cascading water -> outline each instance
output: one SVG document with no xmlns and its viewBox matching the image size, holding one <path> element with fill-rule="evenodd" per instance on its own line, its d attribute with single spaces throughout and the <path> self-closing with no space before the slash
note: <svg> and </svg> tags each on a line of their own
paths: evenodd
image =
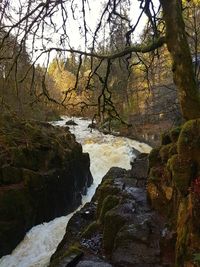
<svg viewBox="0 0 200 267">
<path fill-rule="evenodd" d="M 94 193 L 96 188 L 101 181 L 102 178 L 110 168 L 114 166 L 121 167 L 126 169 L 130 169 L 130 162 L 134 157 L 132 150 L 133 147 L 142 152 L 148 152 L 152 149 L 148 145 L 122 137 L 115 137 L 111 135 L 105 135 L 95 130 L 91 132 L 88 128 L 90 121 L 76 118 L 75 122 L 79 125 L 70 127 L 71 132 L 75 134 L 77 141 L 81 143 L 83 147 L 83 151 L 90 153 L 91 164 L 90 168 L 94 179 L 93 185 L 89 188 L 86 196 L 83 196 L 83 205 L 90 200 Z M 5 256 L 0 259 L 0 267 L 43 267 L 48 265 L 51 256 L 64 235 L 66 226 L 73 213 L 69 214 L 69 215 L 61 217 L 34 227 L 28 232 L 23 240 L 10 255 Z M 70 118 L 64 116 L 62 121 L 54 122 L 54 125 L 64 126 L 66 121 Z"/>
</svg>

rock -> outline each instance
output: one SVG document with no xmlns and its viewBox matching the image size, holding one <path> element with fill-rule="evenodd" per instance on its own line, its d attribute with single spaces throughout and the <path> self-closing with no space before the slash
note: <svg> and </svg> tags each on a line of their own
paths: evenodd
<svg viewBox="0 0 200 267">
<path fill-rule="evenodd" d="M 54 254 L 52 255 L 51 260 L 50 267 L 54 266 L 55 261 L 59 267 L 60 257 L 61 259 L 63 255 L 65 255 L 66 250 L 72 246 L 74 242 L 79 239 L 81 235 L 86 229 L 94 220 L 95 219 L 96 207 L 95 203 L 91 202 L 92 203 L 86 203 L 82 209 L 81 210 L 76 212 L 68 222 L 65 234 L 62 240 L 58 246 Z"/>
<path fill-rule="evenodd" d="M 148 154 L 142 153 L 140 153 L 136 159 L 135 159 L 133 163 L 130 164 L 132 165 L 131 172 L 130 171 L 132 179 L 133 178 L 137 178 L 138 182 L 143 179 L 146 181 L 148 172 L 148 164 L 149 166 L 148 159 Z M 141 185 L 144 186 L 144 185 L 145 184 Z"/>
<path fill-rule="evenodd" d="M 93 122 L 94 123 L 89 124 L 88 127 L 88 128 L 95 129 L 97 128 L 97 124 Z"/>
<path fill-rule="evenodd" d="M 171 238 L 163 237 L 162 244 L 163 250 L 162 254 L 165 262 L 167 263 L 166 258 L 171 258 L 174 266 L 197 266 L 194 262 L 194 255 L 199 253 L 200 241 L 199 223 L 200 217 L 200 175 L 200 119 L 194 119 L 187 122 L 180 127 L 173 129 L 165 135 L 161 147 L 151 152 L 149 157 L 150 167 L 147 190 L 149 198 L 154 208 L 166 217 L 166 223 L 170 228 L 170 233 L 174 233 Z"/>
<path fill-rule="evenodd" d="M 102 180 L 101 184 L 99 185 L 91 202 L 87 204 L 71 218 L 66 229 L 66 233 L 56 252 L 52 257 L 50 267 L 60 258 L 65 257 L 64 254 L 74 244 L 78 245 L 80 249 L 84 251 L 83 257 L 76 266 L 83 267 L 109 267 L 113 266 L 128 267 L 162 267 L 161 261 L 160 241 L 162 238 L 162 230 L 164 226 L 162 218 L 157 213 L 152 210 L 147 201 L 145 185 L 140 184 L 138 181 L 145 178 L 147 174 L 147 167 L 148 163 L 146 155 L 141 155 L 135 162 L 130 172 L 120 168 L 111 168 Z M 142 164 L 144 164 L 144 170 L 142 170 Z M 63 265 L 58 263 L 58 267 Z M 130 176 L 134 173 L 134 177 Z M 136 175 L 140 176 L 137 179 Z"/>
<path fill-rule="evenodd" d="M 136 158 L 141 154 L 141 152 L 133 147 L 131 149 L 133 154 L 134 154 Z"/>
<path fill-rule="evenodd" d="M 84 255 L 83 251 L 78 248 L 79 247 L 74 246 L 70 246 L 70 248 L 69 249 L 65 251 L 64 255 L 63 255 L 52 264 L 50 265 L 53 267 L 55 267 L 59 265 L 61 267 L 73 267 L 77 266 L 77 264 L 83 256 Z"/>
<path fill-rule="evenodd" d="M 151 229 L 150 224 L 145 221 L 144 222 L 135 224 L 125 225 L 118 233 L 115 240 L 115 246 L 112 255 L 112 262 L 118 266 L 137 266 L 137 264 L 144 264 L 144 266 L 156 266 L 160 261 L 160 254 L 159 243 L 156 239 L 151 237 Z"/>
<path fill-rule="evenodd" d="M 161 137 L 161 143 L 162 145 L 166 145 L 171 143 L 171 140 L 169 132 L 165 132 L 167 133 L 163 133 Z"/>
<path fill-rule="evenodd" d="M 58 127 L 54 127 L 47 123 L 32 121 L 23 121 L 16 118 L 9 117 L 1 126 L 1 130 L 0 137 L 1 141 L 0 148 L 0 222 L 0 256 L 10 253 L 23 238 L 26 232 L 34 225 L 54 219 L 56 217 L 64 215 L 72 211 L 81 204 L 81 193 L 85 193 L 87 188 L 92 182 L 92 177 L 89 168 L 90 162 L 88 153 L 83 153 L 81 145 L 76 142 L 75 138 L 68 130 Z"/>
<path fill-rule="evenodd" d="M 78 124 L 73 120 L 70 120 L 66 121 L 65 125 L 77 126 Z"/>
<path fill-rule="evenodd" d="M 92 259 L 81 261 L 75 266 L 79 267 L 112 267 L 112 265 L 101 260 L 97 258 L 98 259 Z"/>
</svg>

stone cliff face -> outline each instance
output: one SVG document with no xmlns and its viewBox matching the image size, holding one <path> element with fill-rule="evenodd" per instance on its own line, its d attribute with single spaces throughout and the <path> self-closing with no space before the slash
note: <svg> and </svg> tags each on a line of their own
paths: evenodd
<svg viewBox="0 0 200 267">
<path fill-rule="evenodd" d="M 10 253 L 15 246 L 21 241 L 25 234 L 32 226 L 68 213 L 72 211 L 81 204 L 81 193 L 85 193 L 87 188 L 92 182 L 92 177 L 89 168 L 90 162 L 88 153 L 83 153 L 81 145 L 77 143 L 74 136 L 66 129 L 52 126 L 46 123 L 30 122 L 18 120 L 19 119 L 9 117 L 3 119 L 0 129 L 0 256 Z"/>
<path fill-rule="evenodd" d="M 175 263 L 175 267 L 188 267 L 199 266 L 200 262 L 200 230 L 199 226 L 200 216 L 200 119 L 187 121 L 183 126 L 175 129 L 163 135 L 162 144 L 159 148 L 152 150 L 149 157 L 150 170 L 148 182 L 148 194 L 154 208 L 156 209 L 166 217 L 167 223 L 168 240 L 171 244 L 172 250 L 174 251 Z"/>
<path fill-rule="evenodd" d="M 165 257 L 161 252 L 163 221 L 161 217 L 147 204 L 146 191 L 145 187 L 148 167 L 146 155 L 141 154 L 134 163 L 132 170 L 128 171 L 118 168 L 112 168 L 106 175 L 98 188 L 91 202 L 86 204 L 81 210 L 74 214 L 68 224 L 65 235 L 51 259 L 50 267 L 60 266 L 95 267 L 110 267 L 114 266 L 123 267 L 153 267 L 169 266 L 169 261 L 162 264 Z"/>
</svg>

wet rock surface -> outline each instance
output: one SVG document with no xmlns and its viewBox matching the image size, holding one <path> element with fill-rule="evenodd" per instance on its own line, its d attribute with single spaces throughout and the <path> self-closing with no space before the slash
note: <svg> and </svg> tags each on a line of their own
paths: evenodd
<svg viewBox="0 0 200 267">
<path fill-rule="evenodd" d="M 65 125 L 73 126 L 77 126 L 77 123 L 73 120 L 69 120 L 67 121 L 66 121 Z"/>
<path fill-rule="evenodd" d="M 164 259 L 162 251 L 162 234 L 164 227 L 164 221 L 149 205 L 147 199 L 146 186 L 146 182 L 148 167 L 148 162 L 147 155 L 142 154 L 137 157 L 132 166 L 132 169 L 128 171 L 120 168 L 111 168 L 103 179 L 90 203 L 87 204 L 71 218 L 67 227 L 65 236 L 51 259 L 50 266 L 63 266 L 66 256 L 71 247 L 75 246 L 83 252 L 83 257 L 74 265 L 68 266 L 89 267 L 97 266 L 98 267 L 150 267 L 173 266 L 169 259 L 168 263 Z"/>
<path fill-rule="evenodd" d="M 92 182 L 92 178 L 89 168 L 90 162 L 88 154 L 82 152 L 82 147 L 76 141 L 74 136 L 66 129 L 62 129 L 58 127 L 54 127 L 49 124 L 44 122 L 24 121 L 14 118 L 9 117 L 1 124 L 0 133 L 0 230 L 0 256 L 10 253 L 23 238 L 26 232 L 33 226 L 40 223 L 51 220 L 56 217 L 69 213 L 79 206 L 81 202 L 81 195 Z"/>
</svg>

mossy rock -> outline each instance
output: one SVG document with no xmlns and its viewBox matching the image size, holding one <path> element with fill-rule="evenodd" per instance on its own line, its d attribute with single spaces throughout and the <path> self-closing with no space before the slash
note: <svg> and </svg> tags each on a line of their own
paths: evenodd
<svg viewBox="0 0 200 267">
<path fill-rule="evenodd" d="M 162 146 L 159 152 L 161 159 L 164 164 L 165 161 L 166 163 L 169 157 L 169 151 L 171 147 L 171 142 L 170 144 L 164 145 Z"/>
<path fill-rule="evenodd" d="M 127 220 L 123 214 L 117 213 L 119 212 L 115 209 L 112 209 L 105 214 L 104 222 L 103 239 L 103 244 L 104 250 L 107 255 L 111 253 L 114 246 L 115 239 L 117 234 L 119 230 L 123 227 Z"/>
<path fill-rule="evenodd" d="M 149 181 L 157 183 L 161 181 L 163 173 L 163 167 L 161 166 L 155 166 L 151 168 L 150 171 L 149 175 L 148 180 Z"/>
<path fill-rule="evenodd" d="M 8 220 L 6 221 L 13 220 L 18 220 L 25 223 L 26 221 L 26 225 L 22 226 L 26 228 L 25 229 L 29 227 L 33 224 L 34 214 L 33 208 L 33 204 L 28 192 L 29 191 L 24 188 L 13 188 L 9 190 L 8 190 L 1 195 L 0 200 L 0 218 L 3 220 Z"/>
<path fill-rule="evenodd" d="M 164 145 L 161 147 L 159 153 L 163 163 L 167 162 L 167 161 L 172 155 L 177 154 L 177 148 L 176 144 L 172 143 L 166 145 Z"/>
<path fill-rule="evenodd" d="M 81 235 L 82 238 L 84 238 L 88 239 L 92 237 L 92 235 L 93 235 L 97 232 L 98 232 L 100 228 L 100 224 L 97 222 L 95 221 L 93 222 L 86 227 L 86 228 Z"/>
<path fill-rule="evenodd" d="M 170 133 L 168 132 L 166 132 L 162 134 L 161 137 L 161 145 L 166 145 L 171 143 L 172 141 L 170 137 Z"/>
<path fill-rule="evenodd" d="M 109 195 L 103 200 L 102 207 L 100 212 L 99 221 L 102 223 L 104 223 L 104 219 L 106 212 L 107 212 L 113 208 L 117 205 L 119 204 L 119 197 L 118 197 L 114 195 Z"/>
<path fill-rule="evenodd" d="M 151 204 L 153 208 L 159 211 L 163 216 L 167 216 L 171 208 L 169 204 L 169 200 L 166 195 L 165 188 L 162 187 L 162 184 L 158 184 L 158 185 L 151 181 L 149 181 L 147 185 L 147 189 L 148 199 L 149 199 Z"/>
<path fill-rule="evenodd" d="M 179 126 L 174 128 L 170 131 L 169 135 L 170 133 L 170 138 L 173 143 L 176 143 L 180 134 L 182 128 L 183 127 Z"/>
<path fill-rule="evenodd" d="M 41 175 L 37 172 L 31 171 L 33 170 L 23 169 L 23 175 L 24 185 L 30 189 L 31 190 L 39 190 L 44 189 L 45 183 L 45 176 Z"/>
<path fill-rule="evenodd" d="M 33 170 L 38 170 L 42 167 L 45 160 L 47 156 L 46 152 L 40 151 L 39 149 L 35 148 L 34 149 L 28 148 L 22 146 L 18 146 L 18 147 L 12 149 L 11 154 L 12 152 L 12 161 L 14 166 L 18 168 L 25 168 Z"/>
<path fill-rule="evenodd" d="M 83 256 L 84 254 L 82 250 L 81 250 L 77 244 L 72 244 L 68 249 L 64 250 L 63 251 L 62 255 L 61 255 L 57 258 L 56 258 L 50 263 L 49 267 L 66 266 L 76 266 L 76 265 L 80 260 Z"/>
<path fill-rule="evenodd" d="M 148 157 L 149 161 L 149 168 L 152 168 L 154 166 L 160 165 L 161 160 L 159 152 L 160 152 L 160 148 L 161 147 L 152 149 Z"/>
<path fill-rule="evenodd" d="M 22 181 L 23 180 L 22 171 L 21 169 L 16 168 L 9 165 L 5 166 L 3 166 L 0 170 L 0 184 L 5 185 L 16 184 Z"/>
<path fill-rule="evenodd" d="M 183 126 L 180 134 L 178 140 L 177 146 L 178 154 L 181 155 L 182 158 L 188 159 L 192 159 L 192 160 L 200 165 L 200 119 L 195 119 L 197 120 L 191 120 L 186 122 Z"/>
<path fill-rule="evenodd" d="M 172 175 L 172 180 L 177 190 L 183 195 L 187 195 L 189 193 L 188 189 L 189 191 L 190 184 L 194 174 L 194 167 L 192 161 L 188 159 L 187 160 L 182 158 L 178 155 L 174 155 L 168 160 L 167 165 L 169 170 L 171 171 Z"/>
<path fill-rule="evenodd" d="M 177 231 L 176 250 L 176 260 L 175 265 L 176 267 L 183 266 L 184 266 L 184 262 L 185 262 L 189 255 L 189 246 L 188 248 L 190 235 L 192 228 L 192 224 L 191 220 L 188 220 L 189 216 L 189 197 L 185 197 L 187 198 L 182 198 L 178 208 L 177 225 Z"/>
<path fill-rule="evenodd" d="M 102 209 L 102 205 L 105 198 L 110 195 L 115 195 L 119 194 L 121 190 L 116 186 L 114 186 L 110 180 L 105 180 L 101 186 L 97 189 L 96 194 L 96 199 L 98 203 L 97 208 L 97 213 L 96 211 L 97 217 L 98 219 L 99 217 Z"/>
</svg>

